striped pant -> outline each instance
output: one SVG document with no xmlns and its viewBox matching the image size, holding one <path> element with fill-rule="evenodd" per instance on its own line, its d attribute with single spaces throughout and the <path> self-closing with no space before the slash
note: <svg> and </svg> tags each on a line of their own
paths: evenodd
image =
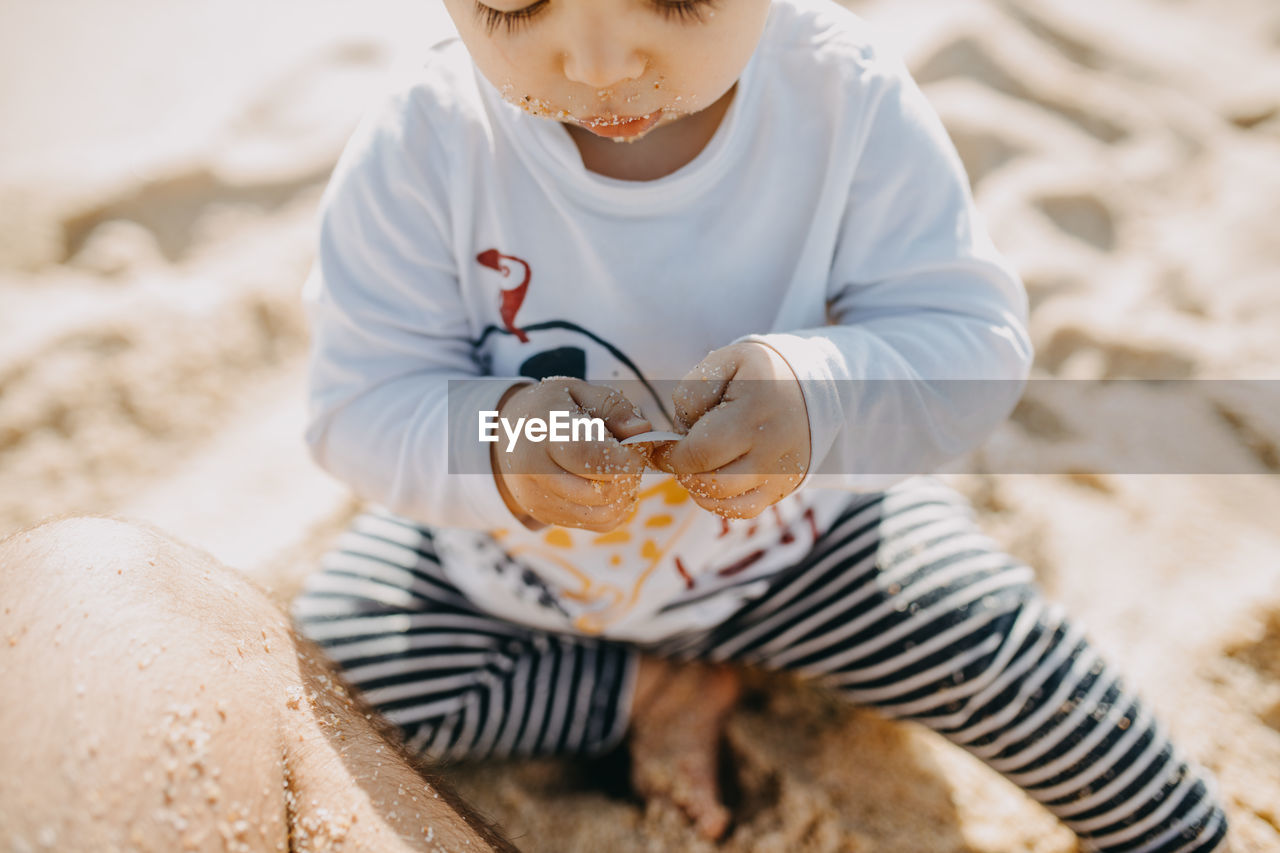
<svg viewBox="0 0 1280 853">
<path fill-rule="evenodd" d="M 676 659 L 726 661 L 797 673 L 858 703 L 873 706 L 890 717 L 918 721 L 984 760 L 1061 818 L 1092 850 L 1161 853 L 1211 851 L 1223 841 L 1227 825 L 1210 777 L 1179 754 L 1149 711 L 1057 607 L 1040 599 L 1030 571 L 976 530 L 964 499 L 935 481 L 918 477 L 879 495 L 850 496 L 850 504 L 802 562 L 774 577 L 765 593 L 710 630 L 645 646 L 541 631 L 490 616 L 462 595 L 441 572 L 429 530 L 387 514 L 362 515 L 306 583 L 292 610 L 299 627 L 341 666 L 349 683 L 401 730 L 410 749 L 440 758 L 604 752 L 623 739 L 640 651 Z"/>
</svg>

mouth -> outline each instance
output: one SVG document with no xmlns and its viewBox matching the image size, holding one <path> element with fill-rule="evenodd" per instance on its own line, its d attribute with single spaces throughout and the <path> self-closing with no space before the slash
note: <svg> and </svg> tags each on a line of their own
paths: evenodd
<svg viewBox="0 0 1280 853">
<path fill-rule="evenodd" d="M 663 110 L 660 109 L 652 113 L 635 117 L 611 115 L 593 117 L 582 119 L 572 119 L 576 124 L 596 135 L 607 138 L 619 139 L 637 136 L 646 132 L 658 124 L 663 116 Z"/>
</svg>

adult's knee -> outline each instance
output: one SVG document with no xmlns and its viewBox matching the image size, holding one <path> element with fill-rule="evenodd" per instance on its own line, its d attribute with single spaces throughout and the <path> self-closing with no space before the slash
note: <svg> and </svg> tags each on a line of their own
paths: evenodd
<svg viewBox="0 0 1280 853">
<path fill-rule="evenodd" d="M 205 554 L 148 527 L 106 518 L 70 518 L 50 522 L 0 542 L 0 597 L 4 602 L 4 686 L 13 698 L 9 711 L 18 716 L 82 713 L 94 706 L 105 715 L 94 723 L 104 739 L 126 737 L 121 720 L 162 716 L 170 710 L 220 702 L 230 709 L 243 704 L 262 706 L 297 668 L 286 617 L 246 579 Z M 89 723 L 75 719 L 68 725 L 83 726 Z"/>
<path fill-rule="evenodd" d="M 0 595 L 6 602 L 11 630 L 25 631 L 39 625 L 56 627 L 91 642 L 111 644 L 120 629 L 136 630 L 140 626 L 164 626 L 178 643 L 183 635 L 215 637 L 237 643 L 264 645 L 285 640 L 288 630 L 284 616 L 256 586 L 207 554 L 175 540 L 154 528 L 109 518 L 75 517 L 48 522 L 0 542 Z"/>
<path fill-rule="evenodd" d="M 0 592 L 5 608 L 0 667 L 8 700 L 0 706 L 0 760 L 33 770 L 22 783 L 0 779 L 0 822 L 18 838 L 56 837 L 58 849 L 177 850 L 204 837 L 203 849 L 225 829 L 224 846 L 253 851 L 283 849 L 285 835 L 280 693 L 290 656 L 281 616 L 253 586 L 207 556 L 148 528 L 99 517 L 55 521 L 0 542 Z"/>
<path fill-rule="evenodd" d="M 158 567 L 160 537 L 155 533 L 131 524 L 106 518 L 83 517 L 54 520 L 0 541 L 0 589 L 17 621 L 29 621 L 43 614 L 66 613 L 71 606 L 80 606 L 82 610 L 119 609 L 133 596 L 140 580 L 156 574 L 150 570 Z"/>
<path fill-rule="evenodd" d="M 65 582 L 77 587 L 85 584 L 102 585 L 98 581 L 109 574 L 127 578 L 126 583 L 158 575 L 161 561 L 167 551 L 178 545 L 159 531 L 133 523 L 106 517 L 71 517 L 49 521 L 0 541 L 0 581 L 7 590 L 21 591 L 29 587 L 45 589 Z"/>
</svg>

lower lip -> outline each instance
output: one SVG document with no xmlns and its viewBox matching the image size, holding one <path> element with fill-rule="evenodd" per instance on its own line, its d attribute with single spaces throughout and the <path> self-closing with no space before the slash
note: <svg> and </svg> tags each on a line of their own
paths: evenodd
<svg viewBox="0 0 1280 853">
<path fill-rule="evenodd" d="M 582 127 L 596 135 L 609 138 L 623 138 L 635 136 L 645 132 L 654 127 L 660 120 L 663 112 L 660 110 L 645 117 L 635 118 L 615 123 L 610 119 L 602 120 L 602 123 L 596 124 L 589 120 L 580 123 Z"/>
</svg>

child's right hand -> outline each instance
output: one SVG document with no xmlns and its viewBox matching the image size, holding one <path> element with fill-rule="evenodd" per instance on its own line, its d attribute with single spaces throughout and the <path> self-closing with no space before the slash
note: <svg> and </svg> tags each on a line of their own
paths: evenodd
<svg viewBox="0 0 1280 853">
<path fill-rule="evenodd" d="M 568 377 L 551 377 L 531 385 L 516 386 L 507 391 L 498 406 L 499 416 L 514 425 L 520 417 L 550 420 L 552 411 L 568 411 L 573 415 L 602 418 L 609 433 L 603 441 L 531 442 L 522 433 L 509 453 L 505 439 L 491 446 L 491 463 L 498 488 L 511 511 L 529 526 L 528 517 L 543 524 L 582 528 L 604 533 L 620 525 L 636 504 L 640 481 L 649 457 L 641 446 L 620 446 L 619 440 L 653 429 L 650 423 L 620 391 Z"/>
</svg>

